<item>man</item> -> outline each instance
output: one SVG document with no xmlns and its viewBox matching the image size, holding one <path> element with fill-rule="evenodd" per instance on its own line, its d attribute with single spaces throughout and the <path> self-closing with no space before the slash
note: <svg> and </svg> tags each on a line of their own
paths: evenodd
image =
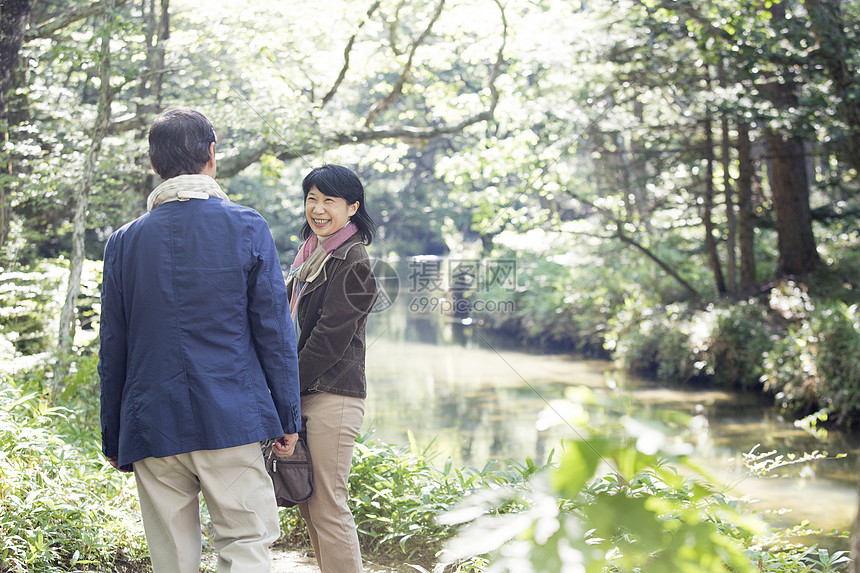
<svg viewBox="0 0 860 573">
<path fill-rule="evenodd" d="M 268 547 L 280 534 L 273 486 L 264 466 L 259 441 L 276 437 L 275 454 L 291 456 L 301 424 L 296 346 L 283 275 L 270 230 L 259 213 L 229 201 L 216 182 L 215 131 L 207 117 L 193 110 L 170 110 L 157 118 L 149 131 L 149 151 L 152 168 L 164 181 L 149 195 L 147 213 L 113 233 L 105 247 L 100 336 L 101 424 L 104 454 L 115 468 L 135 473 L 146 536 L 155 573 L 199 572 L 201 537 L 198 494 L 202 491 L 214 526 L 219 573 L 270 571 Z"/>
</svg>

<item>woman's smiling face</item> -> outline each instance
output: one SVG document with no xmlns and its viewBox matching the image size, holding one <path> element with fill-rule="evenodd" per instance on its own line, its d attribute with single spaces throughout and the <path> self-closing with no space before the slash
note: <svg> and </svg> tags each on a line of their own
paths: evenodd
<svg viewBox="0 0 860 573">
<path fill-rule="evenodd" d="M 307 221 L 312 231 L 320 239 L 327 238 L 345 226 L 349 221 L 350 217 L 356 213 L 360 203 L 347 204 L 344 198 L 325 195 L 314 186 L 310 190 L 305 199 L 305 210 Z"/>
</svg>

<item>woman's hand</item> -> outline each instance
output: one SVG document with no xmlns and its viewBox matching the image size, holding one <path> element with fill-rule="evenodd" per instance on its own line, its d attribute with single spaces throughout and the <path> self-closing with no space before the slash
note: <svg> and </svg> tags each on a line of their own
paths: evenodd
<svg viewBox="0 0 860 573">
<path fill-rule="evenodd" d="M 297 432 L 292 434 L 284 434 L 284 436 L 277 439 L 272 445 L 272 449 L 276 457 L 287 457 L 293 455 L 298 438 Z"/>
</svg>

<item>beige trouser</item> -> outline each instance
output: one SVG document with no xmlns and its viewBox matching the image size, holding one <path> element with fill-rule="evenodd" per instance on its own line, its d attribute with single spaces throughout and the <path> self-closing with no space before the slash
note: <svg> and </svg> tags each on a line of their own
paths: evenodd
<svg viewBox="0 0 860 573">
<path fill-rule="evenodd" d="M 222 573 L 257 573 L 270 571 L 269 545 L 279 537 L 279 520 L 271 480 L 265 470 L 259 443 L 217 450 L 198 451 L 160 458 L 152 457 L 133 463 L 146 537 L 151 556 L 154 573 L 198 573 L 201 559 L 201 535 L 199 494 L 202 490 L 214 528 L 214 545 L 218 555 L 217 572 Z"/>
<path fill-rule="evenodd" d="M 325 393 L 302 396 L 302 416 L 314 470 L 314 494 L 308 502 L 299 505 L 300 512 L 306 522 L 315 553 L 322 573 L 359 573 L 363 571 L 358 537 L 354 520 L 348 505 L 349 498 L 348 481 L 355 439 L 361 426 L 364 415 L 364 399 Z"/>
</svg>

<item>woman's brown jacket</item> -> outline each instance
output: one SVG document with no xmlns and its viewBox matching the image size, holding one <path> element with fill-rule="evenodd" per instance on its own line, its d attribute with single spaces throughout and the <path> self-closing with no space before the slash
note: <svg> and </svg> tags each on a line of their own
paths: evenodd
<svg viewBox="0 0 860 573">
<path fill-rule="evenodd" d="M 368 255 L 359 234 L 355 234 L 332 253 L 318 276 L 307 285 L 299 301 L 297 310 L 299 375 L 302 394 L 325 392 L 361 398 L 366 398 L 365 360 L 366 344 L 365 333 L 366 321 L 378 293 Z M 287 285 L 288 293 L 292 290 L 291 278 Z"/>
</svg>

